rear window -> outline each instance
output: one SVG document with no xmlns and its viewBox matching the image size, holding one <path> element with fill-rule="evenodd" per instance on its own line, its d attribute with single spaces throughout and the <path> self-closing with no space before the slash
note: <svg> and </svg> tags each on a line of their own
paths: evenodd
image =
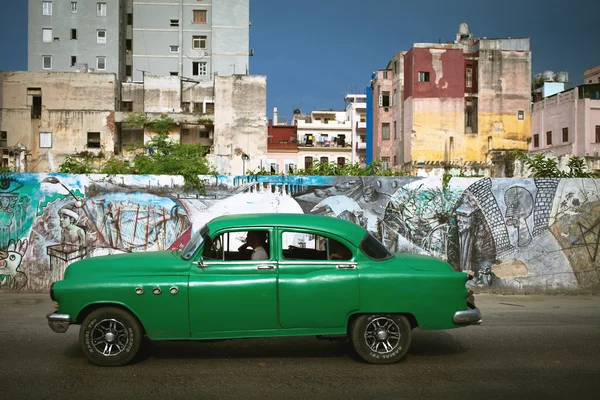
<svg viewBox="0 0 600 400">
<path fill-rule="evenodd" d="M 383 260 L 391 258 L 393 255 L 382 243 L 369 233 L 367 233 L 361 242 L 360 247 L 365 254 L 372 259 L 377 260 Z"/>
</svg>

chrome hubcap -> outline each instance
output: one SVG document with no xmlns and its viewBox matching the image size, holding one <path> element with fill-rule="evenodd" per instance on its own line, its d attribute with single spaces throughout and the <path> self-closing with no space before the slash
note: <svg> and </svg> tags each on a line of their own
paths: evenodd
<svg viewBox="0 0 600 400">
<path fill-rule="evenodd" d="M 106 319 L 97 323 L 91 331 L 91 338 L 92 344 L 95 350 L 105 356 L 116 356 L 123 352 L 130 340 L 129 334 L 128 332 L 122 323 L 114 319 Z"/>
<path fill-rule="evenodd" d="M 387 354 L 392 352 L 397 349 L 400 344 L 401 335 L 399 326 L 392 320 L 386 317 L 380 317 L 373 320 L 367 325 L 364 336 L 366 343 L 370 349 L 370 350 L 378 354 Z"/>
</svg>

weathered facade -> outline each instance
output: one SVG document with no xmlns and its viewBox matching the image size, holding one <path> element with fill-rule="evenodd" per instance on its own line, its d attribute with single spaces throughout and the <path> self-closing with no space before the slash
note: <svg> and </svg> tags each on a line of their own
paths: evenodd
<svg viewBox="0 0 600 400">
<path fill-rule="evenodd" d="M 252 75 L 235 75 L 230 77 L 215 76 L 215 125 L 212 151 L 207 157 L 218 171 L 223 174 L 240 174 L 249 169 L 255 170 L 265 166 L 267 153 L 267 147 L 268 125 L 266 111 L 266 76 Z"/>
<path fill-rule="evenodd" d="M 395 124 L 400 138 L 389 147 L 400 169 L 422 176 L 441 175 L 447 168 L 470 175 L 505 176 L 511 174 L 510 154 L 514 150 L 526 150 L 530 129 L 531 73 L 531 55 L 528 39 L 477 39 L 469 32 L 466 24 L 461 24 L 456 40 L 450 43 L 415 43 L 409 51 L 398 53 L 388 64 L 386 69 L 378 72 L 373 84 L 373 153 L 375 159 L 388 148 L 387 143 L 378 140 L 379 132 L 382 118 L 387 118 L 387 114 L 381 115 L 381 83 L 387 84 L 394 93 L 390 98 L 390 122 L 382 122 Z M 400 105 L 392 103 L 398 95 Z"/>
<path fill-rule="evenodd" d="M 120 103 L 120 95 L 115 74 L 93 73 L 0 72 L 0 131 L 5 139 L 1 146 L 4 153 L 4 165 L 18 171 L 31 171 L 46 172 L 55 171 L 68 155 L 84 152 L 97 153 L 101 151 L 108 155 L 114 151 L 115 125 L 115 111 Z"/>
<path fill-rule="evenodd" d="M 345 96 L 346 108 L 346 113 L 350 123 L 352 131 L 351 136 L 353 145 L 352 148 L 352 155 L 350 161 L 353 164 L 358 163 L 363 165 L 366 161 L 367 140 L 366 137 L 366 114 L 367 104 L 366 95 L 362 94 L 349 94 Z"/>
<path fill-rule="evenodd" d="M 394 106 L 395 106 L 393 95 L 392 95 L 394 75 L 393 70 L 389 69 L 378 70 L 375 77 L 371 82 L 371 88 L 373 92 L 372 102 L 373 112 L 372 144 L 368 150 L 371 154 L 373 160 L 381 160 L 384 168 L 388 169 L 395 165 L 393 161 L 395 155 L 397 161 L 397 155 L 395 149 L 399 148 L 399 141 L 396 130 L 396 136 L 394 136 L 393 125 Z"/>
<path fill-rule="evenodd" d="M 183 178 L 176 176 L 91 176 L 55 174 L 13 174 L 0 176 L 0 290 L 47 290 L 52 282 L 63 278 L 65 269 L 75 261 L 103 255 L 176 249 L 209 220 L 224 214 L 277 212 L 326 215 L 351 221 L 365 228 L 383 242 L 390 251 L 431 255 L 449 262 L 456 271 L 467 271 L 475 276 L 468 284 L 478 288 L 536 289 L 540 290 L 594 288 L 600 285 L 600 260 L 597 256 L 598 241 L 597 228 L 600 223 L 600 181 L 592 179 L 501 179 L 453 178 L 445 188 L 440 178 L 398 177 L 284 176 L 204 176 L 206 195 L 198 196 L 182 193 Z"/>
</svg>

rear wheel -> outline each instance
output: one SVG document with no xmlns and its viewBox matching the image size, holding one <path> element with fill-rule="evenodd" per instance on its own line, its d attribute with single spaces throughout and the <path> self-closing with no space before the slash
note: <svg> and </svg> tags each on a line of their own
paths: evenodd
<svg viewBox="0 0 600 400">
<path fill-rule="evenodd" d="M 406 317 L 400 315 L 390 314 L 373 314 L 360 316 L 354 320 L 350 328 L 350 337 L 353 347 L 358 354 L 365 362 L 373 364 L 390 364 L 395 363 L 404 358 L 410 346 L 412 329 L 410 323 Z"/>
<path fill-rule="evenodd" d="M 130 362 L 135 356 L 139 350 L 143 336 L 140 324 L 132 314 L 119 308 L 107 307 L 98 309 L 90 313 L 84 320 L 81 327 L 79 336 L 80 344 L 84 353 L 93 364 L 100 366 L 121 366 Z"/>
</svg>

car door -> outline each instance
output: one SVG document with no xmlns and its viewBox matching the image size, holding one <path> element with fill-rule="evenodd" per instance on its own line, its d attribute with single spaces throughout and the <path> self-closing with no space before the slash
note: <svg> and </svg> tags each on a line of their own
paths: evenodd
<svg viewBox="0 0 600 400">
<path fill-rule="evenodd" d="M 245 332 L 271 330 L 278 328 L 277 315 L 277 263 L 272 260 L 274 252 L 270 250 L 272 245 L 270 239 L 266 249 L 271 259 L 262 261 L 249 261 L 249 255 L 237 251 L 239 236 L 249 230 L 237 229 L 217 232 L 205 241 L 202 261 L 196 261 L 190 272 L 189 296 L 191 338 L 222 337 L 230 337 L 243 336 Z M 267 231 L 270 238 L 271 230 L 263 227 L 262 231 Z"/>
<path fill-rule="evenodd" d="M 287 229 L 281 228 L 277 230 L 279 270 L 278 276 L 279 300 L 279 322 L 284 329 L 307 328 L 338 328 L 346 325 L 348 315 L 359 308 L 359 272 L 354 258 L 357 250 L 343 238 L 335 237 L 325 233 L 299 229 Z M 332 255 L 331 249 L 334 242 L 343 246 L 348 254 L 340 259 L 330 259 Z"/>
</svg>

